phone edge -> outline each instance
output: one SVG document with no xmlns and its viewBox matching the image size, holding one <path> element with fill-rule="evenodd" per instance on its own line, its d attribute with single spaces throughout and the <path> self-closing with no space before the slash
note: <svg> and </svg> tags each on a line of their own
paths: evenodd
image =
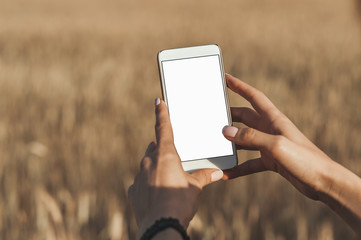
<svg viewBox="0 0 361 240">
<path fill-rule="evenodd" d="M 160 50 L 157 54 L 158 71 L 160 80 L 161 86 L 162 97 L 168 108 L 168 104 L 165 92 L 164 79 L 163 72 L 161 66 L 161 61 L 160 56 L 162 52 L 169 50 L 173 50 L 178 49 L 195 47 L 208 46 L 212 45 L 217 47 L 218 49 L 221 71 L 223 90 L 228 118 L 228 124 L 233 125 L 230 106 L 229 101 L 227 85 L 225 77 L 225 70 L 223 61 L 223 57 L 222 50 L 218 44 L 208 44 L 206 45 L 202 45 L 186 47 L 167 49 Z M 214 168 L 218 168 L 224 170 L 229 168 L 220 168 L 215 165 L 215 160 L 220 157 L 211 158 L 213 159 L 213 163 L 211 159 L 202 159 L 189 161 L 181 162 L 183 167 L 185 171 L 190 172 L 194 171 L 198 169 L 203 169 L 198 167 L 193 167 L 188 169 L 187 165 L 195 165 L 192 162 L 198 161 L 199 163 L 205 160 L 209 162 L 209 167 Z M 235 157 L 235 161 L 231 168 L 237 166 L 238 164 L 238 156 L 235 144 L 232 142 L 233 156 Z M 228 156 L 221 156 L 224 157 L 230 157 Z M 203 164 L 206 165 L 208 164 Z"/>
</svg>

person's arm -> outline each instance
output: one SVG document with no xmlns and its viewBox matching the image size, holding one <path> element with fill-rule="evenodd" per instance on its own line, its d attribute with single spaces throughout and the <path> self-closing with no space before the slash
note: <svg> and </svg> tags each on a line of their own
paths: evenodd
<svg viewBox="0 0 361 240">
<path fill-rule="evenodd" d="M 259 150 L 261 154 L 260 158 L 249 160 L 241 164 L 230 170 L 225 171 L 223 179 L 225 180 L 258 172 L 269 170 L 277 172 L 285 178 L 302 193 L 312 199 L 322 201 L 344 219 L 361 238 L 361 178 L 331 159 L 302 134 L 290 120 L 276 108 L 268 98 L 263 93 L 232 76 L 226 75 L 227 84 L 230 89 L 243 97 L 250 102 L 254 109 L 248 108 L 232 108 L 232 117 L 235 122 L 241 122 L 248 126 L 248 128 L 238 128 L 231 126 L 224 127 L 223 133 L 226 138 L 244 149 L 255 150 Z"/>
<path fill-rule="evenodd" d="M 144 157 L 141 162 L 140 170 L 136 176 L 133 185 L 130 186 L 128 192 L 139 227 L 138 238 L 140 238 L 148 228 L 161 218 L 166 218 L 171 217 L 179 220 L 184 229 L 186 230 L 195 213 L 199 195 L 203 187 L 212 182 L 220 180 L 223 175 L 223 171 L 216 169 L 204 169 L 196 171 L 191 174 L 184 172 L 173 142 L 173 135 L 167 107 L 165 103 L 156 98 L 156 124 L 155 128 L 156 136 L 156 143 L 152 142 L 148 147 Z M 152 239 L 182 239 L 180 234 L 175 230 L 171 228 L 167 229 L 156 234 Z"/>
</svg>

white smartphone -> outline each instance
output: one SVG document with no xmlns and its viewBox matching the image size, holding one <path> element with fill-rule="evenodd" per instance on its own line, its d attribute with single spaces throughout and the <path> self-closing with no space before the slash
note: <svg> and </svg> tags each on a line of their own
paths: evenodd
<svg viewBox="0 0 361 240">
<path fill-rule="evenodd" d="M 158 53 L 158 63 L 162 89 L 163 98 L 167 104 L 174 135 L 174 144 L 182 162 L 183 167 L 185 171 L 192 171 L 205 168 L 211 168 L 228 169 L 234 167 L 237 163 L 237 154 L 235 145 L 224 137 L 222 133 L 223 126 L 232 124 L 226 88 L 222 59 L 220 48 L 216 45 L 205 45 L 192 47 L 163 50 Z"/>
</svg>

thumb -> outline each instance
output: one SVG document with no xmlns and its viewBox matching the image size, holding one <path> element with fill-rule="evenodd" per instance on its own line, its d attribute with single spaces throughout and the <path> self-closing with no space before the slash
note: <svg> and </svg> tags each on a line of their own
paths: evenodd
<svg viewBox="0 0 361 240">
<path fill-rule="evenodd" d="M 215 182 L 223 178 L 223 171 L 219 169 L 214 169 L 210 168 L 208 169 L 201 169 L 196 171 L 191 174 L 201 185 L 202 188 L 207 185 L 213 182 Z"/>
<path fill-rule="evenodd" d="M 235 143 L 240 146 L 250 149 L 257 149 L 266 148 L 271 144 L 273 139 L 274 139 L 274 136 L 264 133 L 253 128 L 239 128 L 232 126 L 225 126 L 222 131 L 223 135 L 229 140 Z"/>
</svg>

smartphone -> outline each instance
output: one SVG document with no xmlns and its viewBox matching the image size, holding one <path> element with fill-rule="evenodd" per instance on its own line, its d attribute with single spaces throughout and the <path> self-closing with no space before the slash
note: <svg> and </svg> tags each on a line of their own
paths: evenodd
<svg viewBox="0 0 361 240">
<path fill-rule="evenodd" d="M 211 168 L 228 169 L 234 167 L 237 163 L 237 154 L 235 145 L 224 137 L 222 133 L 223 126 L 232 124 L 228 100 L 221 53 L 220 48 L 216 45 L 204 45 L 191 47 L 163 50 L 158 53 L 158 63 L 163 97 L 168 107 L 174 138 L 174 144 L 182 162 L 182 165 L 185 171 L 192 171 L 205 168 Z"/>
</svg>

